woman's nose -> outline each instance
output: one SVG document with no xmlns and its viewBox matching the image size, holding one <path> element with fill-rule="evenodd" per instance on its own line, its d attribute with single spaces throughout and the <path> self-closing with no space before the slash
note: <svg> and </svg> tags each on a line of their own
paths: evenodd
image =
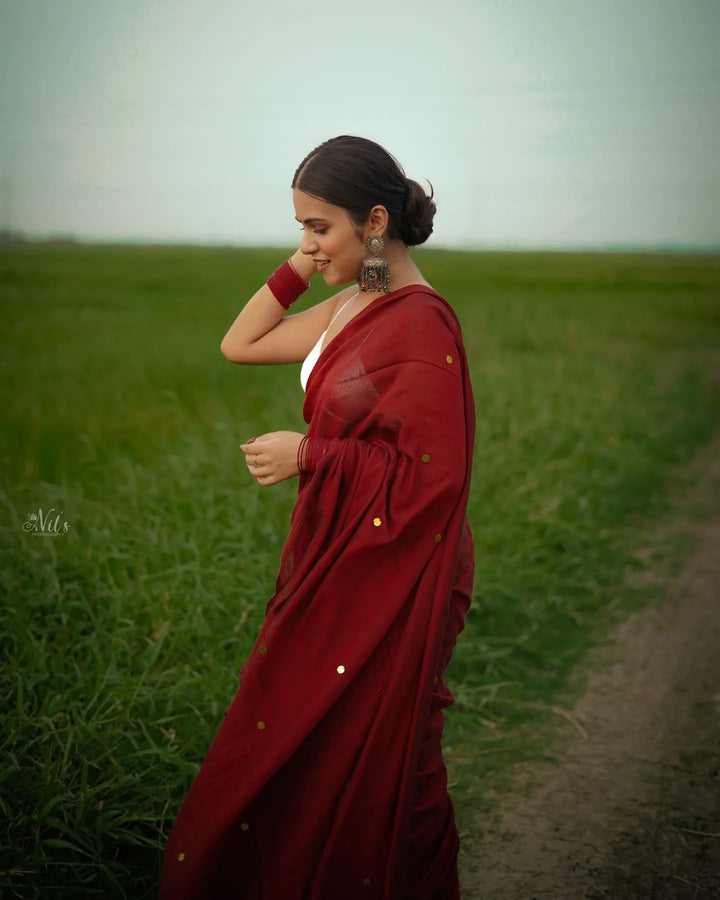
<svg viewBox="0 0 720 900">
<path fill-rule="evenodd" d="M 317 242 L 314 236 L 310 233 L 304 232 L 301 240 L 300 249 L 304 254 L 309 255 L 313 253 L 317 250 Z"/>
</svg>

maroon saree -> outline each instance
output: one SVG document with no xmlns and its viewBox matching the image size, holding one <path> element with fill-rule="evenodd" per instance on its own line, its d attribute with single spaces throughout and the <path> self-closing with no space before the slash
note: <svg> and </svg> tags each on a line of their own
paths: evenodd
<svg viewBox="0 0 720 900">
<path fill-rule="evenodd" d="M 457 897 L 457 837 L 440 746 L 444 708 L 454 701 L 442 678 L 469 606 L 473 579 L 473 545 L 466 515 L 474 436 L 474 403 L 458 319 L 447 303 L 428 287 L 405 287 L 375 301 L 348 323 L 321 355 L 308 381 L 304 413 L 308 428 L 307 456 L 277 581 L 257 643 L 241 671 L 241 683 L 173 827 L 165 852 L 161 896 L 167 900 L 242 898 L 269 900 L 450 900 Z"/>
</svg>

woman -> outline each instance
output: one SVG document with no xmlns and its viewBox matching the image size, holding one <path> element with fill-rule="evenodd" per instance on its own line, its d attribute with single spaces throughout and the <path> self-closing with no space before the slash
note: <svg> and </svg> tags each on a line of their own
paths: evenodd
<svg viewBox="0 0 720 900">
<path fill-rule="evenodd" d="M 469 605 L 473 574 L 473 548 L 466 512 L 474 434 L 474 407 L 459 324 L 450 306 L 429 286 L 407 251 L 431 234 L 435 204 L 379 144 L 346 135 L 321 144 L 300 164 L 292 183 L 295 212 L 303 232 L 300 248 L 249 300 L 220 345 L 228 360 L 249 364 L 303 362 L 307 435 L 279 430 L 240 445 L 250 472 L 263 487 L 299 475 L 299 491 L 274 593 L 255 647 L 242 670 L 240 686 L 174 825 L 165 853 L 162 898 L 268 898 L 282 900 L 352 900 L 356 898 L 457 898 L 457 838 L 440 745 L 444 708 L 454 701 L 442 678 Z M 317 271 L 329 286 L 351 285 L 299 315 L 284 314 Z"/>
</svg>

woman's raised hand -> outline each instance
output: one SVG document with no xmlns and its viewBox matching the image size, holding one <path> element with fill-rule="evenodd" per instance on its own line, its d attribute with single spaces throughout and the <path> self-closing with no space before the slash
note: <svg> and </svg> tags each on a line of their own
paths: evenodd
<svg viewBox="0 0 720 900">
<path fill-rule="evenodd" d="M 239 449 L 245 454 L 245 461 L 250 473 L 261 486 L 269 486 L 299 474 L 297 455 L 299 446 L 304 436 L 303 434 L 287 431 L 281 431 L 265 434 L 240 445 Z"/>
<path fill-rule="evenodd" d="M 290 261 L 295 270 L 302 279 L 309 283 L 318 270 L 312 256 L 305 253 L 299 248 L 290 258 Z"/>
</svg>

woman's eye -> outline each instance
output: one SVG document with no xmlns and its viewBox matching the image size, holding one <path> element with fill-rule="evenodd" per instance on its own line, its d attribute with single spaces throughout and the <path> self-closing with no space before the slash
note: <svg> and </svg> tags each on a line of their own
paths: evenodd
<svg viewBox="0 0 720 900">
<path fill-rule="evenodd" d="M 322 235 L 326 234 L 327 230 L 327 226 L 323 228 L 317 229 L 313 229 L 313 233 Z M 305 226 L 301 226 L 300 231 L 303 232 L 305 231 Z"/>
</svg>

